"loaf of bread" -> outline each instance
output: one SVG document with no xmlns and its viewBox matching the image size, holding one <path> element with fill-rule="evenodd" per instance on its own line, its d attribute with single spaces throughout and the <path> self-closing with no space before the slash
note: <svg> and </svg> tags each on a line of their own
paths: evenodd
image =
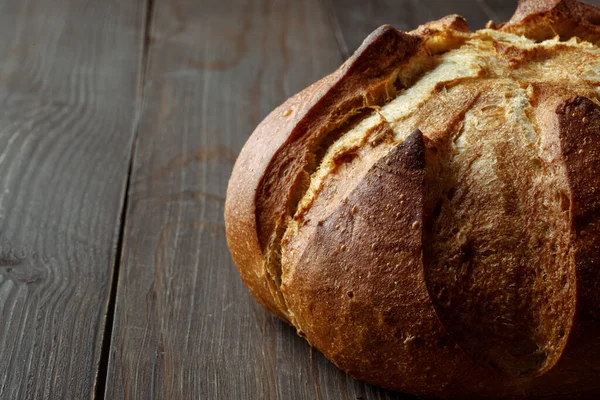
<svg viewBox="0 0 600 400">
<path fill-rule="evenodd" d="M 572 0 L 522 0 L 510 22 L 471 33 L 463 17 L 453 15 L 404 34 L 388 25 L 377 29 L 339 69 L 301 92 L 273 111 L 256 129 L 239 155 L 228 188 L 225 213 L 227 241 L 242 278 L 255 298 L 272 313 L 296 327 L 296 331 L 346 373 L 375 385 L 421 396 L 445 398 L 599 398 L 600 394 L 600 48 L 600 9 Z"/>
</svg>

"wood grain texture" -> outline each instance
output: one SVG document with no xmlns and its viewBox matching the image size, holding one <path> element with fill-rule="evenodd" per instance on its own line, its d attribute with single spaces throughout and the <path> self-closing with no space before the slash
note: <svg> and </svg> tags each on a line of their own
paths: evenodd
<svg viewBox="0 0 600 400">
<path fill-rule="evenodd" d="M 488 18 L 496 23 L 500 23 L 508 21 L 511 18 L 515 11 L 517 6 L 518 0 L 476 0 L 479 1 L 482 8 L 486 13 L 490 17 Z"/>
<path fill-rule="evenodd" d="M 16 1 L 1 0 L 0 8 L 0 247 L 0 399 L 80 399 L 94 397 L 117 244 L 121 212 L 134 133 L 138 73 L 141 62 L 145 1 L 91 0 Z"/>
<path fill-rule="evenodd" d="M 338 67 L 342 61 L 326 14 L 318 0 L 292 1 L 251 1 L 242 6 L 231 0 L 208 1 L 173 0 L 155 3 L 144 106 L 130 189 L 106 393 L 109 399 L 131 398 L 274 399 L 380 399 L 400 398 L 354 380 L 336 368 L 295 333 L 293 329 L 270 315 L 253 300 L 242 283 L 230 257 L 224 235 L 223 209 L 226 186 L 237 154 L 253 129 L 263 117 L 286 98 Z"/>
</svg>

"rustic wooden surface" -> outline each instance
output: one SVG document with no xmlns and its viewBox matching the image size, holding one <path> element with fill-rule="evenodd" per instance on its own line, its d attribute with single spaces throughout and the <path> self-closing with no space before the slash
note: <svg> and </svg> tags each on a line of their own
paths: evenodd
<svg viewBox="0 0 600 400">
<path fill-rule="evenodd" d="M 488 20 L 503 21 L 511 16 L 517 0 L 255 0 L 243 2 L 234 0 L 0 0 L 0 241 L 0 399 L 64 398 L 257 399 L 409 399 L 356 381 L 337 369 L 288 327 L 258 306 L 243 286 L 229 256 L 224 236 L 223 209 L 226 186 L 235 158 L 254 127 L 280 102 L 338 67 L 374 28 L 387 22 L 405 31 L 450 13 L 465 15 L 472 29 L 482 28 Z"/>
<path fill-rule="evenodd" d="M 177 4 L 156 2 L 152 24 L 143 116 L 132 172 L 108 378 L 107 398 L 158 398 L 305 399 L 355 397 L 355 393 L 364 393 L 364 387 L 329 365 L 321 354 L 315 352 L 287 326 L 268 314 L 254 302 L 242 284 L 229 256 L 224 236 L 223 209 L 226 186 L 236 156 L 253 128 L 278 103 L 337 67 L 342 61 L 326 15 L 318 0 L 290 1 L 256 1 L 239 8 L 236 1 L 197 2 L 180 0 Z"/>
<path fill-rule="evenodd" d="M 81 399 L 93 396 L 103 360 L 102 348 L 112 277 L 117 251 L 121 216 L 133 140 L 145 7 L 145 1 L 90 0 L 14 1 L 2 0 L 0 4 L 0 382 L 0 399 Z"/>
</svg>

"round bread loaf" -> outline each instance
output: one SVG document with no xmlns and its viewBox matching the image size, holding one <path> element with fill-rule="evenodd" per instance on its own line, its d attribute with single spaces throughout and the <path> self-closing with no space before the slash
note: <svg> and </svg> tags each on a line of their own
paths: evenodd
<svg viewBox="0 0 600 400">
<path fill-rule="evenodd" d="M 336 71 L 278 106 L 257 128 L 239 155 L 229 184 L 225 213 L 227 239 L 234 261 L 253 296 L 272 313 L 296 327 L 299 334 L 350 375 L 376 385 L 417 395 L 446 398 L 590 398 L 600 394 L 600 53 L 600 9 L 572 0 L 522 0 L 510 22 L 471 33 L 463 17 L 450 16 L 405 34 L 385 25 L 370 35 L 356 53 Z"/>
</svg>

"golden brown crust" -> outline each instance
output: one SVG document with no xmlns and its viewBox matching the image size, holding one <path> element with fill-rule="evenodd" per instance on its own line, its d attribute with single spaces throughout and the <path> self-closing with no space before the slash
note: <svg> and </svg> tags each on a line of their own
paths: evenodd
<svg viewBox="0 0 600 400">
<path fill-rule="evenodd" d="M 564 40 L 575 36 L 596 44 L 600 41 L 600 10 L 596 7 L 582 3 L 578 0 L 521 0 L 513 17 L 505 24 L 501 25 L 501 30 L 522 35 L 539 41 L 552 38 L 558 35 Z"/>
<path fill-rule="evenodd" d="M 228 188 L 225 214 L 227 223 L 227 239 L 233 257 L 245 282 L 259 302 L 282 319 L 287 320 L 285 307 L 273 286 L 273 279 L 267 270 L 266 250 L 269 242 L 286 214 L 292 187 L 302 178 L 304 169 L 310 162 L 310 154 L 298 158 L 297 152 L 305 153 L 316 146 L 312 142 L 317 142 L 354 114 L 365 108 L 383 101 L 395 91 L 393 77 L 389 76 L 398 64 L 406 60 L 418 48 L 419 38 L 406 35 L 389 26 L 382 26 L 370 35 L 352 57 L 338 70 L 291 98 L 272 112 L 256 129 L 238 157 Z M 288 153 L 295 154 L 293 158 L 288 157 Z"/>
<path fill-rule="evenodd" d="M 240 274 L 256 299 L 278 317 L 294 325 L 303 336 L 341 368 L 359 378 L 378 385 L 422 395 L 450 398 L 478 397 L 497 398 L 588 396 L 599 393 L 600 323 L 600 175 L 600 156 L 599 59 L 596 47 L 571 41 L 535 43 L 509 34 L 514 33 L 539 41 L 559 35 L 562 41 L 575 37 L 599 44 L 599 9 L 571 0 L 522 0 L 513 18 L 497 30 L 470 33 L 463 18 L 452 15 L 404 34 L 387 25 L 375 31 L 340 69 L 296 95 L 272 112 L 257 128 L 238 157 L 229 185 L 225 210 L 227 240 Z"/>
<path fill-rule="evenodd" d="M 459 139 L 469 142 L 469 148 L 453 155 L 451 146 L 445 146 L 441 172 L 438 177 L 442 190 L 431 202 L 436 204 L 425 244 L 426 281 L 440 319 L 456 341 L 470 357 L 515 379 L 532 378 L 553 366 L 562 342 L 555 332 L 568 326 L 572 312 L 572 292 L 564 290 L 553 282 L 571 278 L 564 266 L 567 256 L 550 250 L 555 246 L 563 248 L 567 243 L 567 220 L 559 203 L 544 201 L 553 197 L 553 189 L 564 185 L 551 173 L 542 174 L 540 155 L 530 141 L 520 135 L 527 122 L 513 123 L 498 116 L 499 123 L 481 123 L 478 130 L 465 129 Z M 501 86 L 491 86 L 471 108 L 470 113 L 485 116 L 481 111 L 500 103 L 506 94 Z M 515 226 L 525 227 L 524 232 L 515 232 Z M 484 121 L 469 115 L 468 121 Z M 546 233 L 549 229 L 554 233 L 551 238 Z M 551 304 L 550 309 L 544 310 L 544 304 Z M 491 139 L 478 140 L 480 135 Z"/>
<path fill-rule="evenodd" d="M 577 303 L 575 316 L 567 344 L 557 365 L 537 382 L 534 389 L 537 393 L 563 398 L 576 394 L 581 397 L 590 397 L 597 396 L 600 390 L 600 311 L 600 174 L 596 171 L 600 171 L 600 106 L 587 98 L 578 96 L 562 98 L 555 108 L 552 124 L 560 139 L 561 156 L 567 174 L 569 190 L 569 205 L 572 257 L 576 272 Z"/>
<path fill-rule="evenodd" d="M 494 371 L 474 368 L 473 363 L 460 350 L 439 321 L 425 285 L 422 248 L 426 192 L 430 186 L 426 182 L 426 150 L 422 133 L 417 130 L 376 163 L 335 211 L 321 220 L 307 222 L 313 229 L 303 228 L 284 245 L 287 256 L 284 261 L 287 267 L 282 288 L 301 334 L 342 369 L 354 376 L 384 387 L 397 388 L 400 381 L 404 391 L 419 395 L 438 396 L 447 393 L 450 383 L 456 388 L 467 384 L 464 379 L 481 381 Z M 436 156 L 431 148 L 428 158 Z M 323 204 L 315 204 L 312 209 L 318 209 Z"/>
</svg>

